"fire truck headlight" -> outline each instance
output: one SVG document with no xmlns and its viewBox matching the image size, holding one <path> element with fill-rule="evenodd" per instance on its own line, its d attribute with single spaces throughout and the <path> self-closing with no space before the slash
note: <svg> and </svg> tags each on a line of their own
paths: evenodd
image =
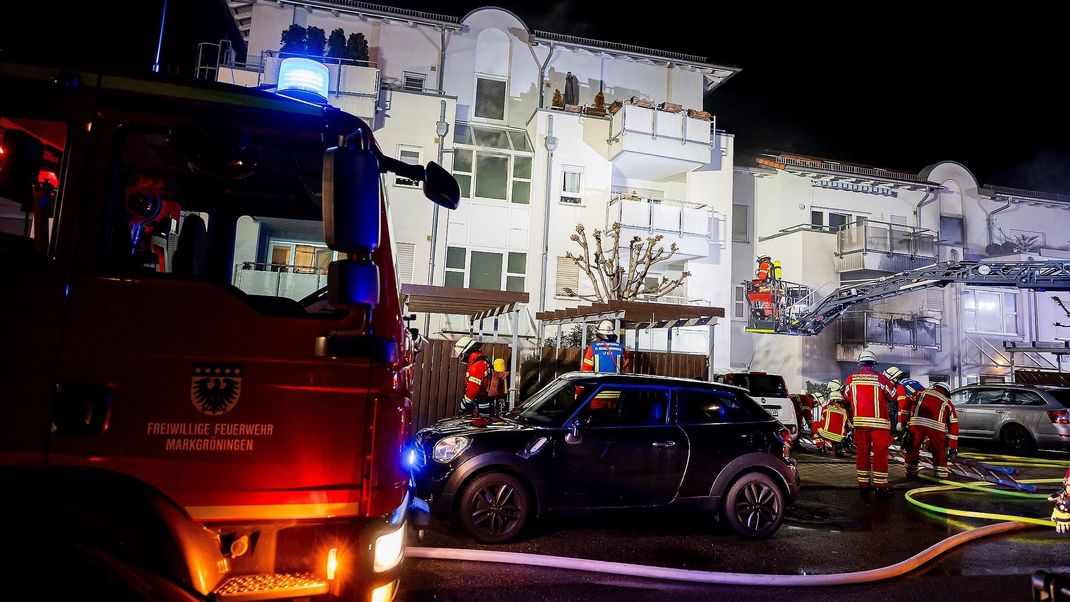
<svg viewBox="0 0 1070 602">
<path fill-rule="evenodd" d="M 375 572 L 381 572 L 389 570 L 397 566 L 403 558 L 404 545 L 405 525 L 404 523 L 397 529 L 389 533 L 380 536 L 375 540 L 373 568 Z"/>
<path fill-rule="evenodd" d="M 445 464 L 450 462 L 466 450 L 471 442 L 468 437 L 460 436 L 452 436 L 443 438 L 436 443 L 433 450 L 433 459 L 437 462 Z"/>
</svg>

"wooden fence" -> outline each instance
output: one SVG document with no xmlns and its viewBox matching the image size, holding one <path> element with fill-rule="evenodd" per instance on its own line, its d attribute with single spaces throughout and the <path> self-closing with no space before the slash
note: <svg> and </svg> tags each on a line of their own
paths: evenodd
<svg viewBox="0 0 1070 602">
<path fill-rule="evenodd" d="M 453 342 L 445 340 L 430 340 L 416 359 L 412 411 L 413 431 L 458 413 L 467 367 L 452 355 Z M 529 355 L 520 358 L 519 369 L 521 376 L 519 387 L 519 400 L 526 399 L 560 374 L 579 370 L 582 350 L 575 347 L 565 347 L 558 350 L 554 347 L 543 347 L 540 356 Z M 633 373 L 706 379 L 707 371 L 707 357 L 702 355 L 656 352 L 631 352 Z M 490 358 L 502 358 L 510 366 L 511 351 L 509 345 L 484 343 L 482 352 Z"/>
<path fill-rule="evenodd" d="M 1024 369 L 1015 370 L 1015 382 L 1019 384 L 1045 385 L 1064 386 L 1070 386 L 1070 373 L 1045 371 Z"/>
</svg>

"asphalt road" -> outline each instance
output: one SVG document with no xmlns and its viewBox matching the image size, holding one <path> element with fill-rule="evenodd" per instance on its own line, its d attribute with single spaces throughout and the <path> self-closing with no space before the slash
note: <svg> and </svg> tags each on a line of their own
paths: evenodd
<svg viewBox="0 0 1070 602">
<path fill-rule="evenodd" d="M 853 480 L 853 457 L 843 460 L 798 453 L 803 490 L 799 501 L 789 511 L 781 530 L 769 540 L 749 541 L 738 538 L 707 515 L 695 513 L 615 512 L 536 522 L 519 542 L 498 546 L 482 546 L 467 539 L 460 530 L 436 520 L 422 545 L 522 552 L 691 569 L 748 573 L 823 574 L 870 569 L 896 563 L 947 537 L 986 521 L 958 520 L 923 512 L 904 501 L 904 491 L 930 483 L 908 482 L 898 466 L 890 470 L 896 495 L 891 501 L 857 493 Z M 601 600 L 626 596 L 629 600 L 788 599 L 801 596 L 809 600 L 838 600 L 872 596 L 892 600 L 940 599 L 967 596 L 979 599 L 1029 599 L 1031 572 L 1040 569 L 1070 574 L 1070 537 L 1056 535 L 1052 529 L 1039 528 L 969 544 L 902 578 L 874 584 L 827 588 L 781 588 L 702 585 L 591 574 L 587 572 L 484 563 L 407 559 L 399 599 L 411 601 L 526 600 Z M 1047 518 L 1051 504 L 975 493 L 931 494 L 925 500 L 940 505 Z M 1023 477 L 1062 477 L 1057 470 L 1031 469 Z"/>
</svg>

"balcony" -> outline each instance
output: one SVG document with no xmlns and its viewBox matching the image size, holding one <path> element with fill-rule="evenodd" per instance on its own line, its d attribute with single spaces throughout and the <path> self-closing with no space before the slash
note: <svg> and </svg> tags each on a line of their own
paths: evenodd
<svg viewBox="0 0 1070 602">
<path fill-rule="evenodd" d="M 711 162 L 716 140 L 714 133 L 716 121 L 689 117 L 687 111 L 671 112 L 626 103 L 611 116 L 609 156 L 618 170 L 627 177 L 654 180 L 662 179 L 693 170 Z"/>
<path fill-rule="evenodd" d="M 837 232 L 837 256 L 839 260 L 838 271 L 842 274 L 846 272 L 864 272 L 856 275 L 862 278 L 873 272 L 894 273 L 932 264 L 937 261 L 936 233 L 931 230 L 904 225 L 868 220 L 842 225 Z"/>
<path fill-rule="evenodd" d="M 711 243 L 724 244 L 723 236 L 719 235 L 719 226 L 722 222 L 714 219 L 714 212 L 708 206 L 677 201 L 650 199 L 627 193 L 613 195 L 610 200 L 607 228 L 615 222 L 622 224 L 620 240 L 624 248 L 633 236 L 647 237 L 657 235 L 663 235 L 662 243 L 667 250 L 673 242 L 678 246 L 673 260 L 693 259 L 709 255 Z"/>
<path fill-rule="evenodd" d="M 326 286 L 328 276 L 325 269 L 308 266 L 287 265 L 274 263 L 262 263 L 244 262 L 235 266 L 233 274 L 233 285 L 249 295 L 283 297 L 299 300 Z"/>
<path fill-rule="evenodd" d="M 922 364 L 931 363 L 941 347 L 941 324 L 939 318 L 921 314 L 900 314 L 864 310 L 847 312 L 839 320 L 840 339 L 837 348 L 837 362 L 855 362 L 858 354 L 864 347 L 879 346 L 886 348 L 880 355 L 882 363 Z"/>
</svg>

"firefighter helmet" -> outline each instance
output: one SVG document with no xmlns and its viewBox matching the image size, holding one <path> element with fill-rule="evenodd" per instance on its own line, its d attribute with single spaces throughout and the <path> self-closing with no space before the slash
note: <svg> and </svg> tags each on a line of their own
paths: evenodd
<svg viewBox="0 0 1070 602">
<path fill-rule="evenodd" d="M 876 355 L 872 352 L 868 350 L 863 350 L 859 355 L 857 360 L 859 364 L 864 364 L 868 363 L 875 364 L 878 362 Z"/>
<path fill-rule="evenodd" d="M 884 370 L 884 375 L 891 380 L 895 382 L 902 378 L 904 374 L 902 370 L 895 366 L 891 366 Z"/>
<path fill-rule="evenodd" d="M 479 348 L 481 344 L 475 340 L 475 338 L 466 335 L 457 340 L 454 345 L 454 349 L 455 357 L 461 358 L 465 362 L 467 358 L 467 354 Z"/>
<path fill-rule="evenodd" d="M 613 322 L 607 319 L 600 322 L 597 327 L 597 334 L 604 336 L 609 336 L 615 334 Z"/>
<path fill-rule="evenodd" d="M 932 384 L 930 388 L 938 390 L 945 395 L 950 395 L 950 388 L 948 384 L 944 382 L 937 382 Z"/>
<path fill-rule="evenodd" d="M 842 390 L 842 384 L 838 379 L 834 379 L 829 381 L 827 385 L 830 393 L 837 392 Z"/>
</svg>

